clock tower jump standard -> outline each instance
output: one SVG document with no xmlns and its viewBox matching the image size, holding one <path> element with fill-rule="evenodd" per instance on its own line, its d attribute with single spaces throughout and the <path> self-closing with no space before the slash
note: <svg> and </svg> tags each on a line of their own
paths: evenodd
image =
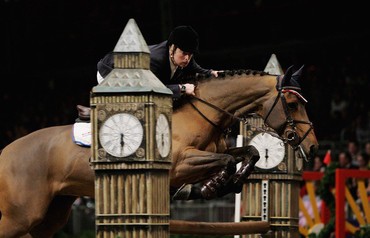
<svg viewBox="0 0 370 238">
<path fill-rule="evenodd" d="M 262 118 L 252 114 L 247 120 L 248 124 L 240 123 L 240 130 L 243 135 L 245 144 L 254 145 L 260 153 L 260 159 L 256 165 L 255 169 L 248 179 L 248 183 L 244 183 L 242 194 L 242 221 L 267 221 L 270 225 L 270 231 L 263 235 L 259 234 L 242 235 L 243 238 L 254 238 L 261 237 L 276 238 L 280 237 L 293 238 L 299 238 L 299 198 L 300 184 L 302 180 L 303 164 L 303 157 L 298 153 L 294 152 L 293 148 L 279 139 L 267 133 L 274 132 L 271 128 L 266 127 Z M 266 131 L 261 133 L 259 129 L 265 127 Z"/>
<path fill-rule="evenodd" d="M 93 87 L 90 97 L 92 128 L 92 152 L 91 163 L 95 173 L 95 201 L 96 237 L 169 237 L 170 200 L 169 185 L 169 171 L 171 164 L 171 152 L 172 97 L 172 93 L 150 70 L 150 51 L 134 19 L 130 18 L 113 51 L 114 56 L 114 68 L 99 85 Z"/>
</svg>

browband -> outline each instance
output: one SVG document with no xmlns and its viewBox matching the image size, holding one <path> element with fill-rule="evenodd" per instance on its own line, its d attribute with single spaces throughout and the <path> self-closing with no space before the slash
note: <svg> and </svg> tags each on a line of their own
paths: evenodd
<svg viewBox="0 0 370 238">
<path fill-rule="evenodd" d="M 295 90 L 291 89 L 282 89 L 282 91 L 283 93 L 288 92 L 289 92 L 295 95 L 305 103 L 309 102 L 300 94 L 300 93 Z"/>
</svg>

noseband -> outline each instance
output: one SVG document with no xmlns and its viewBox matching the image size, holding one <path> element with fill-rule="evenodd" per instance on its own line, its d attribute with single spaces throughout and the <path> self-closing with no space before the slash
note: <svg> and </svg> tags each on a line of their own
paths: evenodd
<svg viewBox="0 0 370 238">
<path fill-rule="evenodd" d="M 302 97 L 299 93 L 292 88 L 288 87 L 281 87 L 281 79 L 278 75 L 277 79 L 278 83 L 277 86 L 278 94 L 272 106 L 264 119 L 266 124 L 268 118 L 280 99 L 282 103 L 286 119 L 283 125 L 283 129 L 289 128 L 283 136 L 279 136 L 284 142 L 292 146 L 294 150 L 299 149 L 302 142 L 308 135 L 313 128 L 313 123 L 309 121 L 294 120 L 292 117 L 288 107 L 284 93 L 289 92 L 294 94 L 301 100 L 307 103 L 307 100 Z M 297 127 L 295 126 L 298 124 L 307 124 L 311 126 L 301 138 L 296 131 Z"/>
</svg>

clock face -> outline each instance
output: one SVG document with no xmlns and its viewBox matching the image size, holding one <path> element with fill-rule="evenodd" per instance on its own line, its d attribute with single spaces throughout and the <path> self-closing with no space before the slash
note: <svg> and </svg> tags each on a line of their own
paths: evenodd
<svg viewBox="0 0 370 238">
<path fill-rule="evenodd" d="M 126 157 L 133 154 L 140 146 L 142 142 L 143 138 L 143 128 L 141 123 L 134 115 L 127 113 L 119 113 L 115 114 L 108 118 L 103 123 L 99 131 L 99 137 L 100 143 L 105 150 L 107 152 L 113 156 L 118 157 Z"/>
<path fill-rule="evenodd" d="M 282 140 L 267 133 L 261 133 L 253 137 L 249 144 L 255 146 L 257 150 L 258 150 L 260 155 L 260 159 L 258 161 L 255 165 L 257 168 L 264 169 L 271 169 L 277 166 L 283 161 L 285 154 L 285 146 Z"/>
<path fill-rule="evenodd" d="M 157 120 L 156 124 L 156 128 L 155 132 L 157 148 L 161 157 L 167 157 L 170 151 L 171 143 L 170 128 L 169 123 L 166 116 L 164 114 L 160 114 Z"/>
</svg>

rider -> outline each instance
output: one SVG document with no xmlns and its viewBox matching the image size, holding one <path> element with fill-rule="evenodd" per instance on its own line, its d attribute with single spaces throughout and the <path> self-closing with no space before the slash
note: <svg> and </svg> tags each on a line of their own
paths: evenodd
<svg viewBox="0 0 370 238">
<path fill-rule="evenodd" d="M 199 73 L 209 75 L 218 76 L 218 72 L 211 69 L 205 69 L 198 65 L 194 58 L 194 54 L 199 54 L 199 38 L 197 32 L 190 26 L 177 26 L 170 34 L 168 40 L 167 40 L 155 45 L 149 45 L 150 55 L 150 69 L 173 93 L 173 98 L 176 99 L 185 94 L 188 95 L 194 95 L 195 85 L 184 81 Z M 97 76 L 99 84 L 103 79 L 113 68 L 113 59 L 112 52 L 110 52 L 102 59 L 97 64 L 98 71 Z"/>
<path fill-rule="evenodd" d="M 199 38 L 197 32 L 190 26 L 177 26 L 170 34 L 168 40 L 167 40 L 155 45 L 149 45 L 150 55 L 150 69 L 173 93 L 173 98 L 175 101 L 183 95 L 194 95 L 195 85 L 184 80 L 193 78 L 197 73 L 211 75 L 218 77 L 218 71 L 210 69 L 205 69 L 198 65 L 194 58 L 194 54 L 199 54 Z M 97 64 L 97 77 L 98 83 L 101 83 L 104 79 L 113 69 L 114 65 L 113 60 L 113 53 L 109 51 Z M 86 108 L 78 104 L 79 118 L 84 121 L 88 121 L 90 116 L 90 108 Z"/>
</svg>

